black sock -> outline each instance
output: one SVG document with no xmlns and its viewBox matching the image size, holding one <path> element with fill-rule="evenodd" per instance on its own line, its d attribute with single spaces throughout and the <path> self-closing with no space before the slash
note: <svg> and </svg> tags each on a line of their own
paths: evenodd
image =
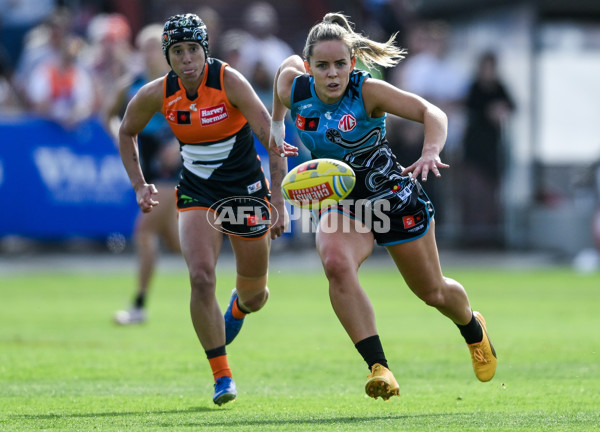
<svg viewBox="0 0 600 432">
<path fill-rule="evenodd" d="M 138 293 L 134 300 L 134 307 L 140 309 L 144 308 L 145 306 L 146 297 L 145 293 Z"/>
<path fill-rule="evenodd" d="M 480 324 L 476 319 L 473 314 L 471 320 L 467 325 L 460 325 L 456 324 L 465 340 L 467 344 L 480 343 L 483 339 L 483 330 Z"/>
<path fill-rule="evenodd" d="M 374 363 L 378 363 L 388 368 L 387 360 L 386 360 L 383 348 L 378 335 L 373 335 L 375 336 L 368 337 L 356 343 L 355 346 L 358 351 L 366 362 L 368 367 L 370 371 Z"/>
<path fill-rule="evenodd" d="M 205 351 L 207 358 L 208 359 L 209 359 L 217 357 L 224 355 L 226 355 L 226 349 L 225 345 L 209 350 Z"/>
</svg>

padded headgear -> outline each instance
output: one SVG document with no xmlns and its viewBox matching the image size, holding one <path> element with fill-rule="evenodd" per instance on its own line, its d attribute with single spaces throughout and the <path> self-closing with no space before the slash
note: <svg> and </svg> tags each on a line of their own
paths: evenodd
<svg viewBox="0 0 600 432">
<path fill-rule="evenodd" d="M 198 15 L 190 13 L 174 15 L 165 22 L 162 38 L 162 47 L 166 60 L 170 64 L 168 52 L 170 46 L 177 43 L 187 41 L 199 43 L 203 48 L 206 56 L 208 56 L 208 36 L 207 27 Z"/>
</svg>

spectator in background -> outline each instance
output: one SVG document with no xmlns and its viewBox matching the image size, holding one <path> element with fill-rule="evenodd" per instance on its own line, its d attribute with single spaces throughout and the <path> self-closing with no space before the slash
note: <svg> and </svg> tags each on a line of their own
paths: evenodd
<svg viewBox="0 0 600 432">
<path fill-rule="evenodd" d="M 360 0 L 365 21 L 365 25 L 371 38 L 377 37 L 376 40 L 384 41 L 394 35 L 397 42 L 400 46 L 404 46 L 408 45 L 406 40 L 408 25 L 409 22 L 414 21 L 414 15 L 413 8 L 409 5 L 407 0 Z M 387 80 L 388 69 L 383 68 L 380 72 L 386 76 L 380 77 Z"/>
<path fill-rule="evenodd" d="M 222 29 L 222 25 L 221 18 L 219 14 L 216 10 L 211 7 L 207 5 L 203 5 L 197 10 L 196 14 L 201 17 L 207 28 L 208 36 L 211 41 L 220 40 Z M 215 47 L 211 46 L 211 55 L 217 58 L 221 58 L 220 55 L 219 44 L 215 44 Z"/>
<path fill-rule="evenodd" d="M 224 32 L 221 37 L 218 50 L 222 59 L 232 67 L 238 69 L 240 64 L 240 60 L 245 42 L 249 36 L 247 32 L 241 29 L 237 29 L 230 29 Z"/>
<path fill-rule="evenodd" d="M 12 69 L 15 69 L 19 62 L 24 48 L 26 35 L 33 28 L 39 25 L 47 17 L 51 14 L 55 7 L 55 0 L 0 0 L 0 47 L 6 52 L 7 60 L 7 66 Z"/>
<path fill-rule="evenodd" d="M 57 122 L 67 129 L 71 129 L 81 122 L 89 118 L 94 113 L 94 93 L 91 75 L 78 62 L 83 42 L 81 38 L 71 35 L 62 40 L 59 53 L 57 58 L 52 57 L 38 65 L 31 74 L 29 87 L 27 87 L 29 103 L 36 114 Z"/>
<path fill-rule="evenodd" d="M 466 100 L 467 120 L 464 142 L 464 166 L 462 172 L 464 184 L 463 190 L 462 215 L 464 240 L 476 246 L 500 246 L 502 213 L 500 198 L 500 190 L 504 158 L 502 145 L 504 127 L 510 115 L 515 109 L 514 101 L 498 74 L 497 57 L 493 52 L 485 52 L 480 56 L 476 70 L 468 91 Z"/>
<path fill-rule="evenodd" d="M 96 15 L 91 21 L 88 28 L 88 38 L 90 42 L 90 48 L 86 54 L 85 59 L 86 66 L 92 73 L 98 101 L 106 95 L 111 93 L 115 84 L 124 76 L 132 72 L 130 68 L 132 64 L 132 55 L 133 49 L 130 42 L 131 32 L 129 24 L 124 16 L 118 13 Z M 96 107 L 99 111 L 102 107 Z"/>
<path fill-rule="evenodd" d="M 174 192 L 181 168 L 181 159 L 179 153 L 179 145 L 163 115 L 157 112 L 138 136 L 141 167 L 147 182 L 154 184 L 158 192 L 158 199 L 162 204 L 149 213 L 139 212 L 134 229 L 135 246 L 138 258 L 137 287 L 131 307 L 117 312 L 114 317 L 115 322 L 122 325 L 136 324 L 145 322 L 147 297 L 159 254 L 159 242 L 161 238 L 168 248 L 177 253 L 181 251 L 178 234 L 176 201 Z M 102 115 L 105 125 L 118 142 L 118 124 L 128 102 L 139 90 L 144 85 L 167 74 L 170 68 L 163 55 L 161 37 L 164 25 L 158 24 L 150 24 L 141 30 L 136 39 L 136 48 L 143 59 L 137 72 L 123 77 L 117 85 L 113 96 L 108 98 L 108 103 Z"/>
<path fill-rule="evenodd" d="M 26 35 L 22 54 L 15 70 L 14 79 L 14 83 L 22 98 L 26 100 L 26 93 L 31 81 L 31 74 L 40 64 L 55 61 L 60 57 L 61 48 L 64 44 L 66 38 L 72 35 L 71 26 L 71 21 L 72 15 L 68 9 L 64 8 L 57 8 L 40 24 L 32 28 Z"/>
<path fill-rule="evenodd" d="M 273 81 L 280 64 L 284 59 L 293 54 L 291 47 L 276 35 L 278 28 L 278 17 L 276 9 L 268 3 L 263 1 L 258 1 L 250 4 L 244 14 L 244 25 L 247 35 L 239 52 L 239 61 L 237 66 L 242 74 L 248 78 L 257 93 L 267 108 L 270 109 L 272 102 Z"/>
<path fill-rule="evenodd" d="M 14 85 L 12 72 L 6 57 L 5 52 L 0 51 L 0 113 L 4 114 L 18 112 L 22 111 L 24 104 L 20 97 L 18 92 Z"/>
<path fill-rule="evenodd" d="M 405 30 L 407 18 L 410 14 L 405 4 L 407 0 L 362 0 L 361 3 L 367 17 L 375 21 L 388 38 L 398 32 L 397 39 L 405 36 Z"/>
<path fill-rule="evenodd" d="M 445 22 L 434 21 L 417 24 L 410 32 L 408 51 L 411 54 L 403 64 L 393 70 L 390 75 L 390 82 L 403 90 L 420 95 L 443 110 L 448 117 L 448 136 L 442 157 L 452 166 L 457 161 L 463 129 L 463 108 L 466 86 L 466 80 L 458 69 L 454 67 L 448 55 L 449 28 Z M 390 135 L 400 140 L 393 149 L 402 165 L 421 157 L 421 148 L 423 140 L 423 131 L 412 122 L 401 119 L 389 119 Z M 446 198 L 449 193 L 446 188 L 453 189 L 458 173 L 449 172 L 444 182 L 440 183 L 435 181 L 429 182 L 424 186 L 433 201 L 442 209 L 436 219 L 439 228 L 443 228 L 452 215 L 459 211 L 452 208 L 453 201 Z"/>
</svg>

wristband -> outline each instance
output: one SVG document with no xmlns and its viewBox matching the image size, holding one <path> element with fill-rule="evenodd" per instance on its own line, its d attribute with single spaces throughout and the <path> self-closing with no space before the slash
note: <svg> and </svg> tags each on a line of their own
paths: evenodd
<svg viewBox="0 0 600 432">
<path fill-rule="evenodd" d="M 277 147 L 283 147 L 284 143 L 285 130 L 284 121 L 277 121 L 271 120 L 271 134 L 276 143 Z"/>
</svg>

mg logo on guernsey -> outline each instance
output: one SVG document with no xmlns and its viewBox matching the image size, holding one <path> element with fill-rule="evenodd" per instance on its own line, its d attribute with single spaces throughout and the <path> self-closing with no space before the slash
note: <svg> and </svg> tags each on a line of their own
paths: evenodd
<svg viewBox="0 0 600 432">
<path fill-rule="evenodd" d="M 351 115 L 349 114 L 345 114 L 340 120 L 338 124 L 338 129 L 343 132 L 348 132 L 354 129 L 357 123 L 356 119 Z"/>
</svg>

